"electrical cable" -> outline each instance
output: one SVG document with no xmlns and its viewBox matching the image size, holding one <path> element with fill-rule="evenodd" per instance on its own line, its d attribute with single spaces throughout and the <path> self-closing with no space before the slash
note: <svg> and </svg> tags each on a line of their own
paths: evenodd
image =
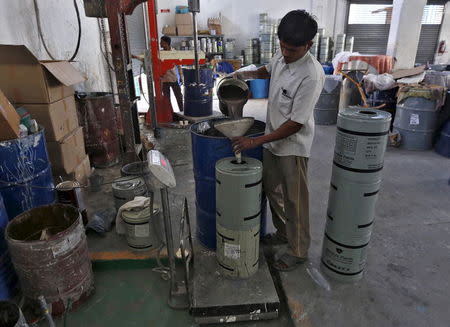
<svg viewBox="0 0 450 327">
<path fill-rule="evenodd" d="M 37 0 L 33 0 L 34 7 L 36 18 L 38 30 L 38 33 L 43 45 L 45 50 L 52 60 L 57 60 L 55 56 L 51 53 L 44 39 L 42 29 L 40 17 L 39 6 L 38 8 Z M 74 60 L 78 53 L 81 41 L 81 32 L 82 34 L 81 25 L 81 20 L 78 6 L 76 0 L 73 0 L 73 4 L 76 12 L 77 17 L 78 29 L 78 33 L 77 42 L 75 50 L 73 54 L 68 61 L 72 61 Z"/>
</svg>

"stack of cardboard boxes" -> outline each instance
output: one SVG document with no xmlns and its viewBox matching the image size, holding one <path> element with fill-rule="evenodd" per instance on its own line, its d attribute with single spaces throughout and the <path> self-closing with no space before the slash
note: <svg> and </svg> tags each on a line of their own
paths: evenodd
<svg viewBox="0 0 450 327">
<path fill-rule="evenodd" d="M 86 80 L 68 61 L 39 61 L 25 46 L 7 45 L 0 45 L 0 88 L 16 108 L 24 107 L 29 113 L 45 130 L 48 151 L 54 175 L 77 180 L 81 183 L 85 183 L 90 173 L 90 163 L 85 151 L 82 127 L 79 126 L 76 110 L 73 85 Z"/>
<path fill-rule="evenodd" d="M 177 13 L 175 16 L 177 32 L 177 35 L 182 36 L 192 36 L 193 34 L 193 23 L 192 14 L 190 13 Z"/>
</svg>

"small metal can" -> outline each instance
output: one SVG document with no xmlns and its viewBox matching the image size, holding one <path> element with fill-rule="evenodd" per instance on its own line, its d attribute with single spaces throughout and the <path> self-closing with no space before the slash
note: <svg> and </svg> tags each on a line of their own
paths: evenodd
<svg viewBox="0 0 450 327">
<path fill-rule="evenodd" d="M 57 197 L 58 203 L 71 205 L 79 209 L 82 219 L 84 225 L 88 224 L 87 210 L 81 186 L 78 182 L 74 181 L 65 181 L 56 185 Z"/>
</svg>

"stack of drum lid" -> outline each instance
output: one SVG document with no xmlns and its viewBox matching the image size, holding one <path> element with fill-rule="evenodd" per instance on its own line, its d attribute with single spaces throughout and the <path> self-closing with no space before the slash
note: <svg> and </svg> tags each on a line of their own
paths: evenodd
<svg viewBox="0 0 450 327">
<path fill-rule="evenodd" d="M 319 53 L 320 39 L 320 35 L 317 33 L 314 38 L 313 40 L 313 44 L 310 50 L 310 52 L 312 56 L 318 59 Z"/>
<path fill-rule="evenodd" d="M 348 36 L 350 37 L 346 37 L 345 44 L 345 51 L 348 52 L 353 52 L 354 44 L 354 36 Z"/>
<path fill-rule="evenodd" d="M 345 46 L 346 34 L 339 34 L 336 36 L 336 40 L 334 46 L 334 55 L 335 55 L 341 52 L 345 51 Z"/>
<path fill-rule="evenodd" d="M 253 63 L 254 61 L 253 43 L 252 39 L 249 39 L 247 42 L 246 49 L 245 47 L 244 54 L 244 61 L 246 65 L 249 65 Z"/>
<path fill-rule="evenodd" d="M 227 38 L 225 44 L 225 58 L 228 59 L 234 59 L 235 43 L 235 39 L 229 38 Z"/>
<path fill-rule="evenodd" d="M 323 63 L 324 63 L 328 62 L 329 58 L 330 39 L 329 37 L 322 37 L 320 41 L 320 56 L 319 54 L 320 62 Z"/>
<path fill-rule="evenodd" d="M 259 38 L 253 38 L 252 41 L 253 57 L 253 61 L 251 62 L 255 63 L 255 64 L 260 62 L 260 42 Z"/>
<path fill-rule="evenodd" d="M 147 187 L 145 182 L 142 177 L 125 176 L 116 179 L 112 185 L 112 188 L 116 210 L 118 210 L 121 206 L 130 201 L 134 200 L 135 196 L 147 196 Z"/>
<path fill-rule="evenodd" d="M 338 115 L 336 140 L 328 205 L 325 232 L 322 251 L 322 268 L 325 274 L 339 281 L 350 282 L 358 280 L 362 277 L 366 264 L 367 251 L 375 216 L 375 206 L 380 188 L 384 156 L 387 144 L 391 118 L 390 114 L 383 111 L 357 107 L 352 107 L 342 110 Z"/>
<path fill-rule="evenodd" d="M 263 13 L 265 14 L 260 14 L 260 63 L 264 64 L 269 62 L 273 55 L 273 43 L 274 33 L 273 35 L 274 25 L 270 21 L 267 13 Z"/>
</svg>

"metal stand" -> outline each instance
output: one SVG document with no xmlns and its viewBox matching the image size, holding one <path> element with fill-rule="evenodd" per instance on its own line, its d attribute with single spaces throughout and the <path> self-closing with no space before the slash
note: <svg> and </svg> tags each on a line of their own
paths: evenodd
<svg viewBox="0 0 450 327">
<path fill-rule="evenodd" d="M 188 309 L 190 304 L 187 290 L 185 285 L 183 286 L 178 283 L 176 276 L 176 266 L 175 257 L 174 246 L 170 213 L 167 187 L 161 188 L 161 195 L 163 214 L 164 226 L 166 238 L 166 245 L 168 253 L 169 264 L 170 270 L 170 287 L 168 303 L 169 306 L 174 309 Z"/>
</svg>

